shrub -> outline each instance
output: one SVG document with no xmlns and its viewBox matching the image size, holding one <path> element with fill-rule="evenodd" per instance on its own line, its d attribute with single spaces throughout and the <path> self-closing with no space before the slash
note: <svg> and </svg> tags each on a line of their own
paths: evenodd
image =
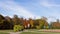
<svg viewBox="0 0 60 34">
<path fill-rule="evenodd" d="M 23 29 L 23 26 L 18 25 L 14 25 L 14 32 L 15 32 L 19 31 Z"/>
<path fill-rule="evenodd" d="M 14 32 L 18 31 L 19 30 L 19 26 L 18 25 L 14 25 Z"/>
</svg>

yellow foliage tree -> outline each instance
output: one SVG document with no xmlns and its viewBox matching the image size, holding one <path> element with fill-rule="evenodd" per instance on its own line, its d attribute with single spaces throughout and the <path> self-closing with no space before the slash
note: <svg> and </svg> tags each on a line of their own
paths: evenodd
<svg viewBox="0 0 60 34">
<path fill-rule="evenodd" d="M 32 29 L 34 27 L 33 23 L 34 25 L 34 23 L 32 19 L 30 19 L 30 24 Z"/>
</svg>

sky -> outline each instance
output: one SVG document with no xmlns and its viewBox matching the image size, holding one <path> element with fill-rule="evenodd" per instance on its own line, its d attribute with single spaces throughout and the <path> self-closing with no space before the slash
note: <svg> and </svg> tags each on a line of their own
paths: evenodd
<svg viewBox="0 0 60 34">
<path fill-rule="evenodd" d="M 56 19 L 60 19 L 60 0 L 0 0 L 0 14 L 5 15 L 3 16 L 8 16 L 13 17 L 14 14 L 15 16 L 15 14 L 19 16 L 19 17 L 32 18 L 42 18 L 40 17 L 44 16 L 48 18 L 48 22 L 52 21 L 56 21 Z"/>
</svg>

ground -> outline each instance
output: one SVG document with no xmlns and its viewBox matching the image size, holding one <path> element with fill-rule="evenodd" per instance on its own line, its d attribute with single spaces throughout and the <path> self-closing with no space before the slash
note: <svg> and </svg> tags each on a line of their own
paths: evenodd
<svg viewBox="0 0 60 34">
<path fill-rule="evenodd" d="M 0 30 L 0 34 L 60 34 L 60 29 L 42 29 L 38 30 L 34 29 L 27 29 L 29 30 L 19 31 L 20 32 L 15 32 L 12 30 Z"/>
<path fill-rule="evenodd" d="M 21 33 L 22 34 L 60 34 L 60 29 L 43 29 L 39 30 L 28 30 Z"/>
</svg>

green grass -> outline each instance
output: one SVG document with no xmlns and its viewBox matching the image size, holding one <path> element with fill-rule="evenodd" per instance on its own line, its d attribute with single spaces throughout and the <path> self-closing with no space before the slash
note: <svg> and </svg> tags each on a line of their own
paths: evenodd
<svg viewBox="0 0 60 34">
<path fill-rule="evenodd" d="M 0 32 L 13 32 L 13 30 L 0 30 Z"/>
<path fill-rule="evenodd" d="M 22 33 L 19 34 L 60 34 L 59 32 L 43 32 L 44 30 L 46 30 L 46 29 L 40 29 L 40 30 L 37 30 L 37 29 L 27 29 L 27 31 L 22 31 Z M 0 34 L 9 34 L 9 32 L 14 32 L 13 30 L 0 30 Z M 50 29 L 47 29 L 50 30 Z M 41 30 L 41 31 L 40 30 Z"/>
<path fill-rule="evenodd" d="M 0 32 L 0 34 L 10 34 L 8 33 Z"/>
<path fill-rule="evenodd" d="M 41 33 L 37 33 L 29 32 L 24 32 L 20 34 L 39 34 Z"/>
<path fill-rule="evenodd" d="M 26 29 L 29 31 L 38 31 L 40 29 Z"/>
<path fill-rule="evenodd" d="M 40 33 L 36 32 L 24 32 L 20 34 L 60 34 L 60 33 L 50 32 L 38 32 Z"/>
<path fill-rule="evenodd" d="M 9 32 L 13 32 L 13 30 L 0 30 L 0 34 L 9 34 Z"/>
<path fill-rule="evenodd" d="M 19 34 L 60 34 L 59 32 L 44 32 L 44 30 L 49 30 L 49 29 L 39 29 L 41 30 L 33 29 L 28 29 L 28 31 L 27 32 L 23 32 Z M 50 31 L 51 30 L 53 29 L 50 29 Z"/>
</svg>

